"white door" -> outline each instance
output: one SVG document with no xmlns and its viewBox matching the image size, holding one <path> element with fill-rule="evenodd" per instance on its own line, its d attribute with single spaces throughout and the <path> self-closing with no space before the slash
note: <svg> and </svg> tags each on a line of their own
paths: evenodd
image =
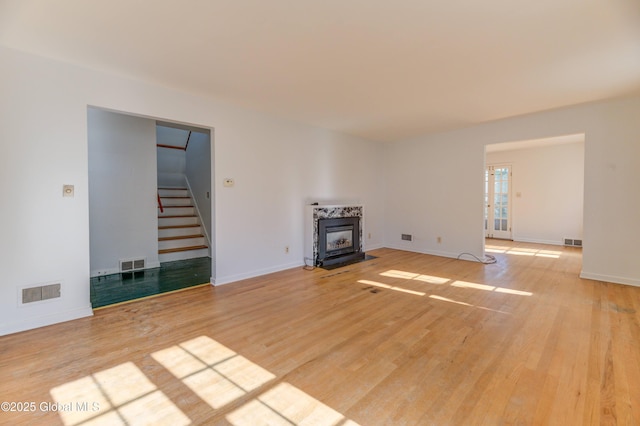
<svg viewBox="0 0 640 426">
<path fill-rule="evenodd" d="M 512 239 L 511 226 L 511 178 L 512 174 L 510 165 L 493 165 L 486 168 L 485 175 L 485 234 L 487 238 Z"/>
</svg>

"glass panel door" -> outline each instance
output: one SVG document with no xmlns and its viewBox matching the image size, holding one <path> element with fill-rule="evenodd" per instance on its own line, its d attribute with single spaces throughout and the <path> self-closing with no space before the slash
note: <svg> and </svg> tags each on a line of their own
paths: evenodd
<svg viewBox="0 0 640 426">
<path fill-rule="evenodd" d="M 485 194 L 484 198 L 485 204 L 485 233 L 486 237 L 493 238 L 512 239 L 511 230 L 510 206 L 511 202 L 510 198 L 511 178 L 512 174 L 510 165 L 497 165 L 495 166 L 488 166 L 485 172 Z"/>
</svg>

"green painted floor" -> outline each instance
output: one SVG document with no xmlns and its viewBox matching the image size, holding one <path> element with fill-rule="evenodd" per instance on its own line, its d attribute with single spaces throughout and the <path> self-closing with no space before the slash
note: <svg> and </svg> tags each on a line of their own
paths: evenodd
<svg viewBox="0 0 640 426">
<path fill-rule="evenodd" d="M 211 272 L 211 257 L 200 258 L 162 263 L 160 267 L 136 272 L 113 274 L 90 278 L 90 293 L 92 308 L 96 308 L 181 289 L 210 282 Z"/>
</svg>

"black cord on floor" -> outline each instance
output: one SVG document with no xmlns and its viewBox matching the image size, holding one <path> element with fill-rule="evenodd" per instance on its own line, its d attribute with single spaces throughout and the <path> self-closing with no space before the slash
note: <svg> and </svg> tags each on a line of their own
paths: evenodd
<svg viewBox="0 0 640 426">
<path fill-rule="evenodd" d="M 497 263 L 497 259 L 493 255 L 489 255 L 485 254 L 485 258 L 486 259 L 482 260 L 473 254 L 471 253 L 465 252 L 458 255 L 457 259 L 460 260 L 460 259 L 463 255 L 467 255 L 472 257 L 478 262 L 485 264 L 492 264 Z"/>
</svg>

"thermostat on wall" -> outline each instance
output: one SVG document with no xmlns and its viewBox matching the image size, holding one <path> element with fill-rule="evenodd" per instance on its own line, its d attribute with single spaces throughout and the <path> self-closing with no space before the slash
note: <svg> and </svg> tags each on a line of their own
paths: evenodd
<svg viewBox="0 0 640 426">
<path fill-rule="evenodd" d="M 64 186 L 63 184 L 63 197 L 74 197 L 74 185 L 65 184 Z"/>
</svg>

